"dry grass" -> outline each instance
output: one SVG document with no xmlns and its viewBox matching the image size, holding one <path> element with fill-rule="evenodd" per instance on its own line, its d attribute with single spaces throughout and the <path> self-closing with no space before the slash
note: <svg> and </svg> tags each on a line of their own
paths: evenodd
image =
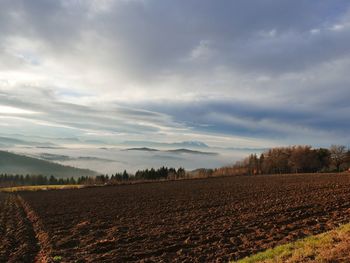
<svg viewBox="0 0 350 263">
<path fill-rule="evenodd" d="M 0 192 L 11 192 L 30 191 L 35 191 L 52 190 L 71 189 L 79 189 L 84 187 L 84 185 L 37 185 L 35 186 L 22 186 L 14 187 L 0 188 Z"/>
<path fill-rule="evenodd" d="M 350 224 L 346 224 L 334 230 L 318 235 L 308 237 L 299 241 L 279 246 L 265 251 L 247 258 L 237 261 L 237 263 L 253 263 L 257 262 L 272 263 L 278 263 L 315 262 L 350 262 Z"/>
</svg>

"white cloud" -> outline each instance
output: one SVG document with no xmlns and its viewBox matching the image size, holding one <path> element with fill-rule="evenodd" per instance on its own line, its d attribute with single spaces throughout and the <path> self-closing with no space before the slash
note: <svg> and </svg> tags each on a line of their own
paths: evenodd
<svg viewBox="0 0 350 263">
<path fill-rule="evenodd" d="M 314 34 L 318 34 L 322 31 L 318 28 L 316 28 L 309 31 L 311 32 L 309 33 Z"/>
<path fill-rule="evenodd" d="M 348 25 L 346 24 L 336 24 L 332 26 L 331 25 L 330 30 L 335 31 L 341 31 L 345 29 Z"/>
<path fill-rule="evenodd" d="M 4 115 L 17 114 L 36 114 L 37 112 L 22 109 L 10 106 L 6 106 L 0 105 L 0 115 Z"/>
<path fill-rule="evenodd" d="M 210 41 L 206 40 L 201 40 L 199 44 L 191 51 L 190 55 L 190 59 L 193 60 L 206 60 L 210 58 L 213 54 L 215 52 L 211 49 L 210 45 Z"/>
</svg>

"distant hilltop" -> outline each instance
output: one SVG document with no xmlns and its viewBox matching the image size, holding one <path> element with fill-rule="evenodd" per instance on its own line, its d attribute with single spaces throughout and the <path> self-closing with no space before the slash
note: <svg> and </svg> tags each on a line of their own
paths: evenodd
<svg viewBox="0 0 350 263">
<path fill-rule="evenodd" d="M 129 151 L 146 151 L 153 152 L 158 151 L 160 150 L 156 149 L 145 147 L 139 147 L 135 148 L 129 148 L 124 150 Z"/>
<path fill-rule="evenodd" d="M 218 153 L 212 152 L 208 152 L 193 150 L 182 148 L 181 149 L 169 150 L 168 151 L 168 152 L 175 153 L 181 153 L 194 154 L 211 155 L 218 155 Z"/>
<path fill-rule="evenodd" d="M 124 150 L 129 151 L 136 151 L 155 152 L 162 152 L 166 153 L 183 154 L 190 154 L 207 155 L 218 155 L 218 153 L 214 152 L 210 152 L 194 150 L 184 148 L 167 150 L 161 150 L 153 148 L 143 147 L 139 147 L 137 148 L 129 148 Z"/>
</svg>

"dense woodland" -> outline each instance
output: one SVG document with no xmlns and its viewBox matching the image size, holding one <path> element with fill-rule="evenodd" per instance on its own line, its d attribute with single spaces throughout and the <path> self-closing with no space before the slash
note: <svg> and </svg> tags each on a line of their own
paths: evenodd
<svg viewBox="0 0 350 263">
<path fill-rule="evenodd" d="M 270 174 L 304 173 L 325 172 L 340 172 L 349 170 L 350 166 L 350 151 L 344 146 L 338 145 L 334 145 L 329 148 L 317 148 L 315 149 L 310 146 L 297 146 L 273 148 L 259 155 L 252 154 L 243 160 L 235 163 L 234 165 L 215 169 L 200 169 L 191 172 L 187 172 L 182 168 L 177 169 L 164 167 L 157 169 L 152 168 L 138 171 L 134 174 L 130 174 L 126 171 L 110 175 L 88 176 L 83 176 L 76 178 L 59 179 L 53 176 L 48 177 L 41 175 L 16 175 L 0 174 L 0 187 L 34 185 L 52 185 L 75 184 L 97 185 L 116 184 L 127 181 L 160 180 L 172 180 L 176 179 L 200 177 L 221 176 L 247 175 Z"/>
<path fill-rule="evenodd" d="M 339 145 L 332 145 L 329 149 L 325 148 L 320 148 L 314 149 L 310 146 L 296 146 L 272 148 L 260 155 L 252 154 L 243 160 L 235 163 L 234 165 L 213 170 L 212 175 L 218 176 L 223 175 L 245 175 L 268 174 L 306 173 L 321 172 L 340 172 L 348 170 L 350 166 L 350 151 L 345 146 Z"/>
</svg>

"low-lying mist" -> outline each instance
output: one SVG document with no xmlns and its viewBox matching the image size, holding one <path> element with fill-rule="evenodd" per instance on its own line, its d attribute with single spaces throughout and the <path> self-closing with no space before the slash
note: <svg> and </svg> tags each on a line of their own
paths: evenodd
<svg viewBox="0 0 350 263">
<path fill-rule="evenodd" d="M 187 170 L 192 170 L 198 168 L 213 168 L 231 164 L 238 160 L 248 153 L 244 150 L 237 150 L 219 149 L 211 149 L 209 154 L 205 151 L 190 151 L 181 149 L 177 151 L 160 150 L 154 151 L 139 149 L 126 150 L 125 148 L 80 148 L 28 147 L 17 147 L 6 148 L 6 150 L 66 165 L 94 170 L 100 173 L 109 174 L 124 170 L 133 173 L 140 169 L 153 168 L 157 168 L 162 166 L 175 167 L 183 167 Z"/>
</svg>

